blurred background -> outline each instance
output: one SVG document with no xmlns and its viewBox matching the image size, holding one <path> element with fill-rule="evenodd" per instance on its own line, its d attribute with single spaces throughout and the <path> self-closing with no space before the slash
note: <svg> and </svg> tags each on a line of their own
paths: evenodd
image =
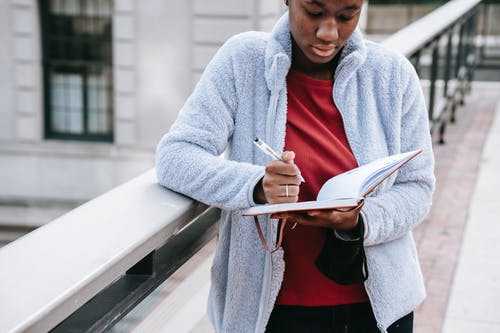
<svg viewBox="0 0 500 333">
<path fill-rule="evenodd" d="M 286 10 L 282 0 L 196 0 L 182 1 L 160 0 L 0 0 L 0 159 L 0 247 L 5 245 L 152 168 L 156 144 L 173 122 L 210 59 L 227 38 L 237 33 L 250 30 L 270 31 L 276 21 Z M 474 46 L 475 60 L 473 73 L 467 79 L 476 82 L 500 82 L 500 1 L 477 1 L 481 7 L 474 7 L 474 20 L 465 29 L 460 25 L 447 27 L 446 32 L 435 38 L 410 57 L 419 73 L 431 109 L 436 95 L 446 96 L 448 79 L 445 67 L 433 68 L 433 58 L 443 65 L 447 61 L 447 47 L 459 60 L 463 33 L 474 31 L 467 43 Z M 359 25 L 367 39 L 383 42 L 392 35 L 437 9 L 449 1 L 410 1 L 366 0 Z M 460 77 L 460 60 L 452 61 L 450 67 L 456 67 L 455 78 Z M 443 130 L 440 122 L 436 132 Z M 464 12 L 463 17 L 470 17 L 469 12 Z M 444 139 L 440 137 L 435 140 L 443 143 Z"/>
</svg>

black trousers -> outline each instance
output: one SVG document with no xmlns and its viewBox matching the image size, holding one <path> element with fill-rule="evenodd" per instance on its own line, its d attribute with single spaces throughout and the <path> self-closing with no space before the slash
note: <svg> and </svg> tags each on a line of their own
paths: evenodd
<svg viewBox="0 0 500 333">
<path fill-rule="evenodd" d="M 277 305 L 274 308 L 267 326 L 266 333 L 369 333 L 380 333 L 369 302 L 344 305 L 320 307 L 287 306 Z M 413 313 L 410 313 L 392 324 L 388 329 L 388 333 L 412 333 L 413 329 Z"/>
</svg>

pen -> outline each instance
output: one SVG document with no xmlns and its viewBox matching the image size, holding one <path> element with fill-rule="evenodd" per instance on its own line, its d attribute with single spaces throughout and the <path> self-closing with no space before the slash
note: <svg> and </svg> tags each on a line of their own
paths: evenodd
<svg viewBox="0 0 500 333">
<path fill-rule="evenodd" d="M 273 159 L 282 161 L 282 160 L 281 156 L 276 153 L 273 149 L 260 139 L 257 137 L 256 137 L 253 142 L 258 148 L 266 154 L 272 157 Z M 302 182 L 306 182 L 305 181 L 301 174 L 300 177 L 300 178 Z"/>
</svg>

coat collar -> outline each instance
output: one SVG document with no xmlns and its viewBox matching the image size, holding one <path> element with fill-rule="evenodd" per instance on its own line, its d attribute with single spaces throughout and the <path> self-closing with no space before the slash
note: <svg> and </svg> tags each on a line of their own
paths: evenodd
<svg viewBox="0 0 500 333">
<path fill-rule="evenodd" d="M 277 22 L 271 33 L 271 37 L 266 47 L 265 54 L 265 76 L 268 89 L 273 92 L 277 93 L 280 88 L 284 86 L 283 83 L 289 70 L 291 65 L 292 47 L 292 43 L 289 25 L 288 12 L 286 12 Z"/>
</svg>

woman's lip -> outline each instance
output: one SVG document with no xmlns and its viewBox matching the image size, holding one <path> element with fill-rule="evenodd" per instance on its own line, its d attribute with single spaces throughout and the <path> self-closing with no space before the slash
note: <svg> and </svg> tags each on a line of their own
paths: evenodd
<svg viewBox="0 0 500 333">
<path fill-rule="evenodd" d="M 332 47 L 318 46 L 312 45 L 313 52 L 317 55 L 323 57 L 327 57 L 333 55 L 336 49 L 336 47 Z"/>
</svg>

